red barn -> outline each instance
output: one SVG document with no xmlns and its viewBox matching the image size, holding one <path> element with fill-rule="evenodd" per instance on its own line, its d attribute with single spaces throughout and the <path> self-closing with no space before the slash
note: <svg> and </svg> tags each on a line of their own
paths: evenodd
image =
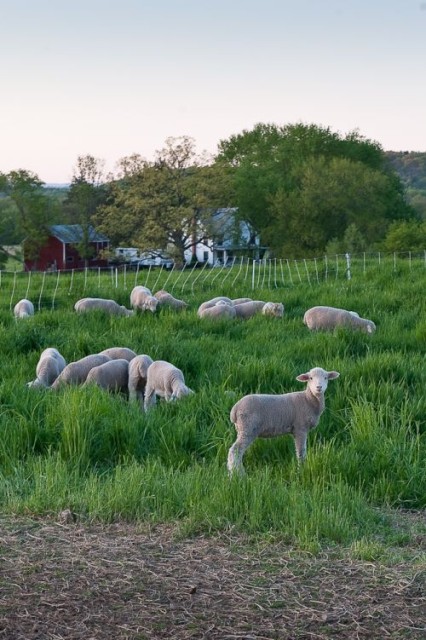
<svg viewBox="0 0 426 640">
<path fill-rule="evenodd" d="M 83 230 L 81 225 L 54 225 L 49 227 L 49 235 L 45 245 L 41 248 L 37 257 L 33 259 L 26 258 L 25 240 L 23 244 L 24 262 L 24 271 L 31 271 L 37 270 L 42 271 L 51 271 L 77 269 L 86 267 L 106 267 L 108 264 L 107 260 L 99 257 L 100 252 L 109 248 L 109 239 L 104 235 L 96 231 L 93 227 L 89 226 L 89 245 L 93 250 L 93 257 L 87 260 L 81 257 L 78 251 L 78 244 L 82 242 L 83 238 Z"/>
</svg>

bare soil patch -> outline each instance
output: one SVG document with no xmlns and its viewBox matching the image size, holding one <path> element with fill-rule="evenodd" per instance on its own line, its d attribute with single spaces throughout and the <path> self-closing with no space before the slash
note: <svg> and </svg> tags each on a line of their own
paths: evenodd
<svg viewBox="0 0 426 640">
<path fill-rule="evenodd" d="M 296 552 L 283 543 L 254 544 L 236 535 L 179 539 L 172 527 L 144 528 L 128 524 L 100 525 L 2 518 L 0 524 L 0 639 L 14 640 L 109 639 L 184 639 L 233 640 L 354 638 L 419 640 L 426 637 L 426 607 L 425 572 L 416 561 L 387 566 L 371 562 L 353 561 L 341 551 L 313 556 Z"/>
</svg>

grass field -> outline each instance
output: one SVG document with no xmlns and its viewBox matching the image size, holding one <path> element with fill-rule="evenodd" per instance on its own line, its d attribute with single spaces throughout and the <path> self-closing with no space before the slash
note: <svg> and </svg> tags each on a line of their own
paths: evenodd
<svg viewBox="0 0 426 640">
<path fill-rule="evenodd" d="M 10 531 L 30 518 L 45 522 L 57 521 L 61 513 L 69 509 L 79 526 L 98 527 L 141 527 L 168 528 L 175 538 L 202 540 L 208 535 L 248 541 L 252 550 L 259 544 L 274 544 L 314 558 L 320 572 L 322 554 L 331 552 L 359 566 L 403 567 L 404 580 L 424 580 L 426 479 L 425 304 L 426 267 L 422 261 L 397 264 L 353 265 L 351 281 L 346 279 L 344 269 L 325 271 L 314 264 L 252 270 L 238 266 L 225 270 L 172 272 L 48 274 L 0 274 L 0 347 L 2 358 L 0 390 L 0 505 Z M 194 395 L 170 404 L 160 401 L 148 416 L 124 397 L 107 394 L 96 388 L 68 388 L 56 393 L 27 388 L 24 384 L 35 377 L 35 368 L 41 350 L 55 345 L 69 362 L 111 346 L 127 346 L 154 359 L 167 359 L 182 369 Z M 279 393 L 303 388 L 294 378 L 314 365 L 340 371 L 340 378 L 331 382 L 326 393 L 326 409 L 317 428 L 309 435 L 307 462 L 298 469 L 291 436 L 255 442 L 245 456 L 246 477 L 227 477 L 226 454 L 236 436 L 228 414 L 236 399 L 249 392 Z M 129 293 L 135 282 L 157 289 L 163 287 L 189 302 L 188 311 L 178 314 L 168 310 L 126 318 L 106 316 L 100 312 L 80 317 L 73 310 L 73 303 L 82 296 L 108 297 L 129 306 Z M 198 319 L 196 309 L 203 300 L 221 294 L 284 302 L 284 319 L 257 317 L 247 321 L 210 321 Z M 352 309 L 377 323 L 374 336 L 342 330 L 332 333 L 310 333 L 302 323 L 304 310 L 319 303 Z M 32 298 L 37 311 L 32 319 L 16 322 L 10 309 L 22 296 Z M 233 636 L 230 630 L 210 637 L 288 637 L 269 634 Z M 171 637 L 153 632 L 116 635 L 115 637 Z M 407 621 L 412 637 L 421 637 Z"/>
</svg>

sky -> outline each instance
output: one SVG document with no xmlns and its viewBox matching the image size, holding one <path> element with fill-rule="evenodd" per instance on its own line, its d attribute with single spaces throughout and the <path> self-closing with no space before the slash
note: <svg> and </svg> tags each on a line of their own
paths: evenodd
<svg viewBox="0 0 426 640">
<path fill-rule="evenodd" d="M 70 183 L 78 156 L 90 154 L 105 161 L 105 169 L 114 173 L 118 159 L 136 153 L 151 161 L 169 137 L 191 136 L 198 152 L 216 153 L 219 142 L 263 122 L 281 126 L 300 122 L 327 127 L 343 136 L 354 130 L 387 150 L 426 151 L 426 3 L 419 0 L 53 0 L 0 0 L 1 31 L 0 44 L 0 173 L 20 169 L 32 170 L 44 183 Z"/>
</svg>

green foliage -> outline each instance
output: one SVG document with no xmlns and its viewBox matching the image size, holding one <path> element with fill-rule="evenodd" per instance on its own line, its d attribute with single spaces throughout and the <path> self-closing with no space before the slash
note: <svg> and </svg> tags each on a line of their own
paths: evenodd
<svg viewBox="0 0 426 640">
<path fill-rule="evenodd" d="M 384 250 L 397 252 L 408 251 L 422 251 L 426 246 L 426 220 L 422 222 L 413 220 L 414 221 L 396 221 L 390 226 L 382 243 Z"/>
</svg>

